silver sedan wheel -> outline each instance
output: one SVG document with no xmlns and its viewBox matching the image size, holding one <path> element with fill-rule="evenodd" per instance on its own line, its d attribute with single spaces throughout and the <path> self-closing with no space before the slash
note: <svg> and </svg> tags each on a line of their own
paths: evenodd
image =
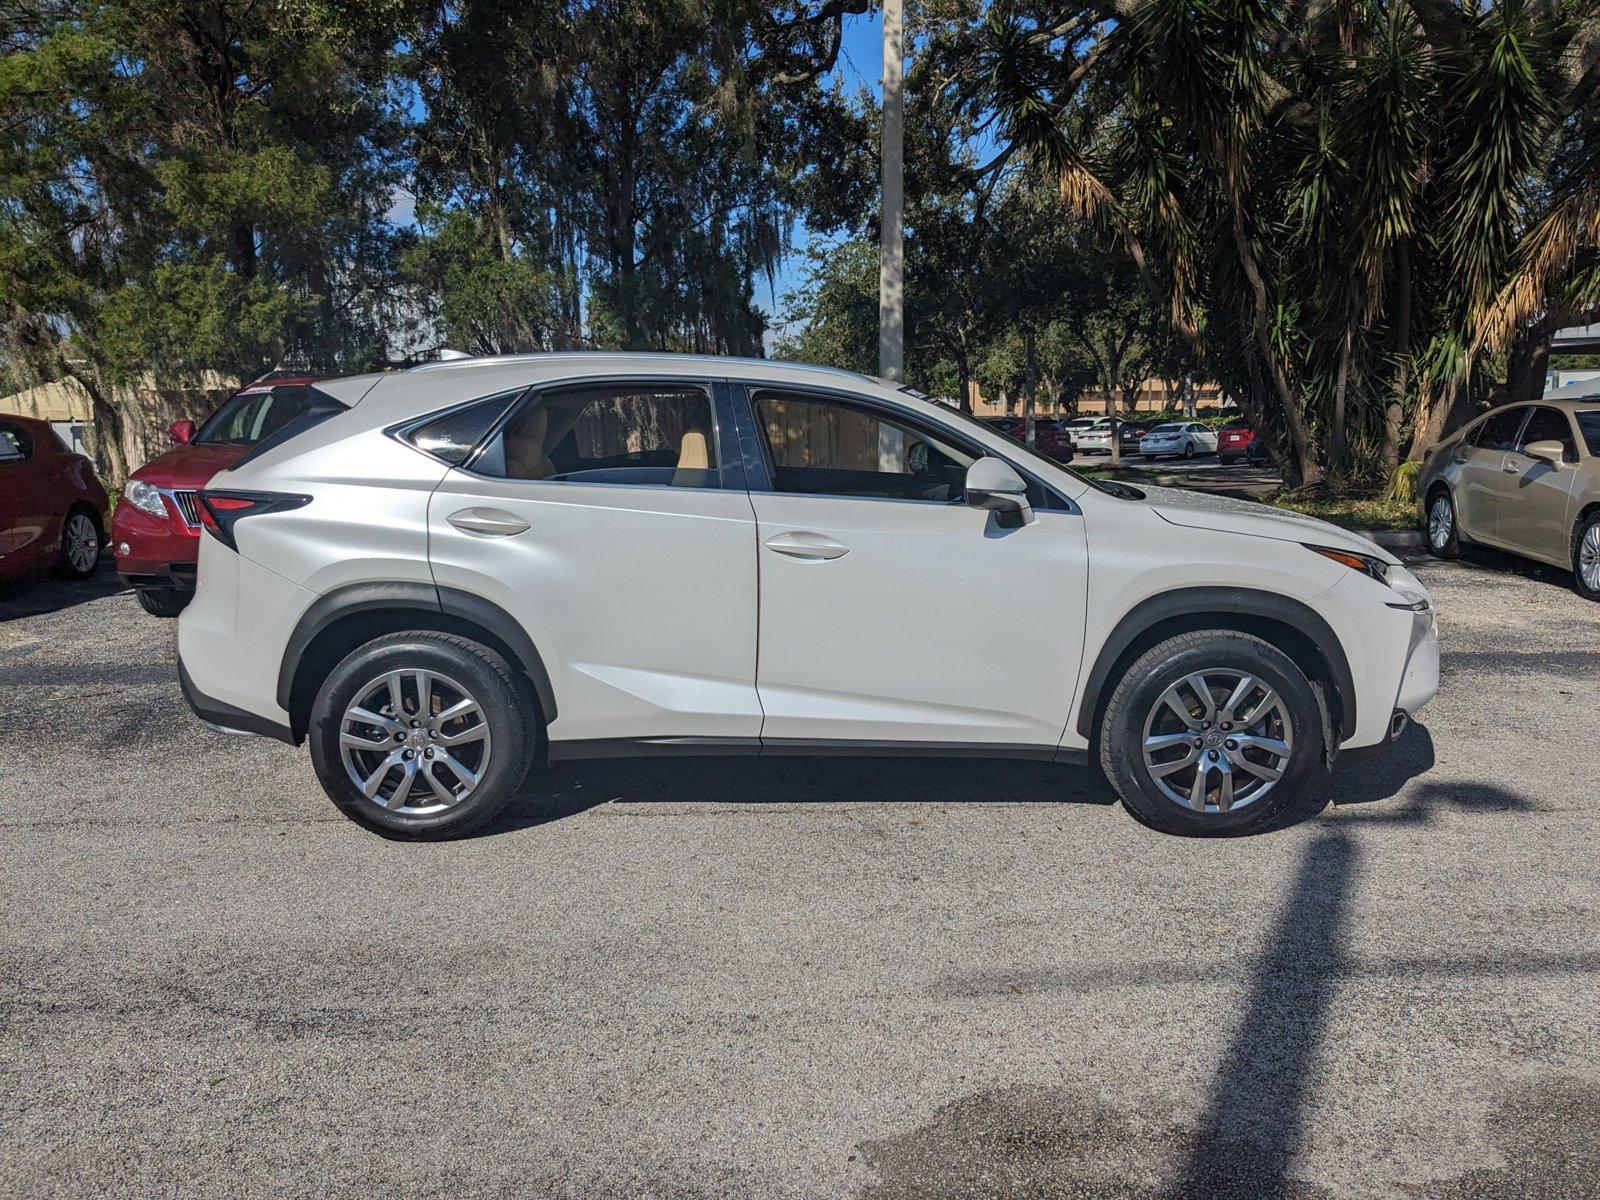
<svg viewBox="0 0 1600 1200">
<path fill-rule="evenodd" d="M 1294 731 L 1286 706 L 1276 690 L 1259 678 L 1236 669 L 1215 668 L 1189 674 L 1168 688 L 1152 705 L 1143 727 L 1143 753 L 1146 770 L 1158 789 L 1172 802 L 1197 812 L 1225 813 L 1259 801 L 1275 787 L 1290 764 Z"/>
<path fill-rule="evenodd" d="M 481 705 L 461 684 L 448 677 L 425 669 L 386 672 L 359 689 L 342 715 L 340 726 L 340 753 L 351 782 L 371 801 L 388 811 L 420 817 L 458 805 L 474 791 L 488 766 L 491 752 L 490 731 Z"/>
<path fill-rule="evenodd" d="M 1431 546 L 1436 550 L 1442 550 L 1448 544 L 1453 526 L 1453 509 L 1448 497 L 1441 493 L 1433 502 L 1429 510 L 1428 531 Z"/>
<path fill-rule="evenodd" d="M 1580 543 L 1578 555 L 1577 570 L 1585 586 L 1591 591 L 1600 591 L 1600 523 L 1594 523 L 1587 528 Z"/>
<path fill-rule="evenodd" d="M 99 533 L 94 523 L 86 514 L 80 512 L 71 516 L 66 523 L 63 535 L 65 556 L 72 569 L 81 574 L 86 574 L 94 568 L 99 558 Z"/>
</svg>

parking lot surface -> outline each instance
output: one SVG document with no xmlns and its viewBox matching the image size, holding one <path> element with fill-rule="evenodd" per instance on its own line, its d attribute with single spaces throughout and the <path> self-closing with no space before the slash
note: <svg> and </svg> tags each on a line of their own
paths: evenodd
<svg viewBox="0 0 1600 1200">
<path fill-rule="evenodd" d="M 184 708 L 174 677 L 174 623 L 147 618 L 109 576 L 79 587 L 47 582 L 0 595 L 0 1021 L 0 1192 L 9 1195 L 532 1195 L 701 1197 L 1200 1196 L 1595 1196 L 1600 1163 L 1600 608 L 1578 600 L 1560 574 L 1499 560 L 1417 566 L 1440 609 L 1443 691 L 1390 754 L 1344 763 L 1285 827 L 1247 840 L 1187 841 L 1155 834 L 1127 819 L 1095 772 L 1036 764 L 873 759 L 679 760 L 564 765 L 531 784 L 506 821 L 457 844 L 397 845 L 347 823 L 321 794 L 303 750 L 207 732 Z"/>
</svg>

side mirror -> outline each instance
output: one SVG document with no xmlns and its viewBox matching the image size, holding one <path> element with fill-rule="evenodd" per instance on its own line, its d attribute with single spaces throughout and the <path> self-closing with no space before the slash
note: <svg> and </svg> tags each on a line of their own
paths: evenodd
<svg viewBox="0 0 1600 1200">
<path fill-rule="evenodd" d="M 998 458 L 984 457 L 972 463 L 967 472 L 965 482 L 966 501 L 970 506 L 1006 514 L 1015 514 L 1024 522 L 1031 512 L 1026 493 L 1027 485 L 1020 475 L 1008 464 Z"/>
<path fill-rule="evenodd" d="M 1530 457 L 1546 461 L 1559 467 L 1565 460 L 1563 444 L 1559 440 L 1550 439 L 1537 441 L 1530 443 L 1523 448 L 1523 452 Z"/>
<path fill-rule="evenodd" d="M 170 435 L 175 442 L 181 444 L 186 444 L 192 441 L 195 433 L 195 426 L 193 421 L 184 419 L 173 422 L 169 428 Z"/>
</svg>

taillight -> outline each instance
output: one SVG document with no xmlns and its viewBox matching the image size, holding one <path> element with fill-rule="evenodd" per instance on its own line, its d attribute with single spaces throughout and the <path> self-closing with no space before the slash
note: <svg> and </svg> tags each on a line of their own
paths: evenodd
<svg viewBox="0 0 1600 1200">
<path fill-rule="evenodd" d="M 244 517 L 291 510 L 302 507 L 311 501 L 311 497 L 306 495 L 265 492 L 229 492 L 202 490 L 197 495 L 200 505 L 201 524 L 226 546 L 237 552 L 234 528 L 236 522 Z"/>
</svg>

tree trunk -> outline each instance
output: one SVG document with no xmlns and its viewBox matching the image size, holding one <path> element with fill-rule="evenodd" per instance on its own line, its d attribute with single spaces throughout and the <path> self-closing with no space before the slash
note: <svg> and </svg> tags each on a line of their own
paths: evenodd
<svg viewBox="0 0 1600 1200">
<path fill-rule="evenodd" d="M 1384 440 L 1381 454 L 1384 465 L 1391 474 L 1398 467 L 1406 397 L 1410 380 L 1411 350 L 1412 285 L 1409 240 L 1401 238 L 1396 249 L 1395 317 L 1392 345 L 1395 368 L 1390 398 L 1385 408 Z"/>
<path fill-rule="evenodd" d="M 1329 441 L 1326 458 L 1329 469 L 1337 471 L 1342 464 L 1345 454 L 1347 390 L 1353 348 L 1354 328 L 1347 325 L 1340 350 L 1337 369 Z"/>
<path fill-rule="evenodd" d="M 1511 402 L 1537 400 L 1543 395 L 1552 338 L 1561 321 L 1548 314 L 1534 324 L 1519 331 L 1508 357 L 1506 383 L 1506 401 Z"/>
<path fill-rule="evenodd" d="M 1031 448 L 1036 445 L 1036 424 L 1035 417 L 1038 374 L 1035 339 L 1032 327 L 1025 327 L 1023 334 L 1025 361 L 1025 382 L 1023 402 L 1024 412 L 1024 443 Z"/>
<path fill-rule="evenodd" d="M 129 471 L 125 449 L 127 428 L 125 416 L 89 372 L 78 373 L 63 357 L 60 364 L 65 375 L 74 379 L 83 387 L 91 402 L 91 448 L 100 470 L 114 486 L 120 487 L 128 477 Z"/>
</svg>

